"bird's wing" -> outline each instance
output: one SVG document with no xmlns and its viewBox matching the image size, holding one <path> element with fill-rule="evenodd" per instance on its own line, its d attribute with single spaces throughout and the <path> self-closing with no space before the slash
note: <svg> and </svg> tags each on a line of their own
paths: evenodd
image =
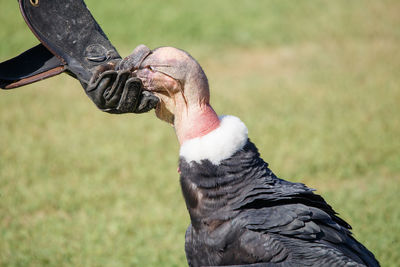
<svg viewBox="0 0 400 267">
<path fill-rule="evenodd" d="M 322 232 L 328 227 L 340 232 L 347 233 L 349 231 L 332 220 L 332 218 L 325 212 L 319 209 L 313 207 L 309 207 L 302 204 L 289 204 L 285 205 L 275 206 L 256 209 L 246 209 L 237 217 L 244 221 L 247 229 L 256 231 L 265 232 L 278 233 L 284 235 L 310 240 L 321 236 Z M 344 241 L 342 236 L 338 235 L 330 235 L 326 237 L 330 242 L 339 243 Z"/>
<path fill-rule="evenodd" d="M 244 225 L 244 227 L 252 232 L 260 233 L 258 238 L 265 239 L 265 235 L 273 236 L 272 240 L 277 240 L 284 245 L 286 253 L 311 253 L 315 254 L 319 247 L 330 252 L 325 255 L 331 260 L 341 260 L 345 262 L 353 261 L 359 263 L 375 262 L 371 253 L 367 250 L 351 236 L 351 232 L 346 228 L 334 221 L 330 215 L 324 211 L 314 207 L 310 207 L 303 204 L 287 204 L 284 205 L 268 207 L 257 209 L 250 209 L 244 210 L 237 216 L 236 223 Z M 248 247 L 259 246 L 253 239 L 252 244 L 247 244 Z M 297 247 L 291 248 L 293 243 L 304 248 L 303 250 Z M 313 249 L 304 249 L 309 246 L 313 247 Z M 285 240 L 290 240 L 290 242 L 285 242 Z"/>
</svg>

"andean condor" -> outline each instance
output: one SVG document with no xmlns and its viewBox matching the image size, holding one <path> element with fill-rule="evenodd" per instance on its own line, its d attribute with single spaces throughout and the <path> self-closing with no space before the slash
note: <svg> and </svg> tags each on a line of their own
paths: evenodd
<svg viewBox="0 0 400 267">
<path fill-rule="evenodd" d="M 373 254 L 352 236 L 351 227 L 326 203 L 322 197 L 303 184 L 286 181 L 275 176 L 260 156 L 256 147 L 249 139 L 247 128 L 241 120 L 233 116 L 224 116 L 218 117 L 209 102 L 209 87 L 207 78 L 200 65 L 187 52 L 171 47 L 161 47 L 153 51 L 141 62 L 136 74 L 143 82 L 145 88 L 159 97 L 161 101 L 156 108 L 156 117 L 173 125 L 180 145 L 180 157 L 179 164 L 181 189 L 190 215 L 191 223 L 187 230 L 185 240 L 185 250 L 189 266 L 216 266 L 229 265 L 252 266 L 380 266 Z"/>
</svg>

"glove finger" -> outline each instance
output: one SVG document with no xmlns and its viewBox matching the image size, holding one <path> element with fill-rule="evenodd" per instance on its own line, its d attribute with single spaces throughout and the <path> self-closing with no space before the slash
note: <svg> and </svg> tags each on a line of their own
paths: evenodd
<svg viewBox="0 0 400 267">
<path fill-rule="evenodd" d="M 90 92 L 98 88 L 99 84 L 103 82 L 104 79 L 109 78 L 115 76 L 116 76 L 116 71 L 111 70 L 103 72 L 97 79 L 95 79 L 92 77 L 89 83 L 89 84 L 86 89 L 86 92 Z"/>
<path fill-rule="evenodd" d="M 143 86 L 141 81 L 139 78 L 133 77 L 129 79 L 128 79 L 126 83 L 120 100 L 117 109 L 121 112 L 134 112 L 138 103 L 138 100 L 140 95 L 142 91 Z"/>
<path fill-rule="evenodd" d="M 96 88 L 95 86 L 95 89 L 97 90 L 88 91 L 87 93 L 88 95 L 96 105 L 97 107 L 101 109 L 104 108 L 105 104 L 105 100 L 103 97 L 103 92 L 110 86 L 112 79 L 113 78 L 109 76 L 100 80 Z"/>
<path fill-rule="evenodd" d="M 104 64 L 100 65 L 96 67 L 93 71 L 92 77 L 91 78 L 89 82 L 89 83 L 93 83 L 98 80 L 99 77 L 104 73 L 111 70 L 115 70 L 115 66 L 119 63 L 115 61 L 111 61 Z"/>
<path fill-rule="evenodd" d="M 142 93 L 141 100 L 135 112 L 136 113 L 143 113 L 147 112 L 156 107 L 159 102 L 160 101 L 158 97 L 148 91 L 143 91 Z"/>
<path fill-rule="evenodd" d="M 114 81 L 112 86 L 110 90 L 105 91 L 104 96 L 104 98 L 108 101 L 112 101 L 112 98 L 117 97 L 119 101 L 119 98 L 121 94 L 126 82 L 128 78 L 131 73 L 128 71 L 118 71 L 117 74 L 116 80 Z"/>
</svg>

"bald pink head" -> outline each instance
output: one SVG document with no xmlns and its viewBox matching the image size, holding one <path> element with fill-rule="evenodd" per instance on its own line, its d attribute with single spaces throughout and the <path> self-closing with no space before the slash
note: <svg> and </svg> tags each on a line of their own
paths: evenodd
<svg viewBox="0 0 400 267">
<path fill-rule="evenodd" d="M 137 75 L 142 81 L 146 89 L 153 92 L 161 100 L 156 109 L 156 114 L 158 118 L 174 125 L 178 136 L 181 142 L 180 133 L 185 132 L 183 139 L 193 138 L 210 131 L 219 125 L 219 121 L 217 116 L 209 104 L 210 97 L 208 81 L 206 76 L 203 70 L 197 61 L 186 52 L 176 48 L 170 47 L 162 47 L 156 49 L 144 59 L 137 71 Z M 193 131 L 188 131 L 189 127 Z"/>
</svg>

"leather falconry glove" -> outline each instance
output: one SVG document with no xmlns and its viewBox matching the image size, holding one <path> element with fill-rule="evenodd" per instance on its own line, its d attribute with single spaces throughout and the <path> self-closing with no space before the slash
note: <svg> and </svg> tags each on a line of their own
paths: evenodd
<svg viewBox="0 0 400 267">
<path fill-rule="evenodd" d="M 131 64 L 125 64 L 115 48 L 110 42 L 87 8 L 83 0 L 65 0 L 61 1 L 47 0 L 18 0 L 21 12 L 26 23 L 41 43 L 16 57 L 0 64 L 0 88 L 7 89 L 15 88 L 45 79 L 65 72 L 79 80 L 89 98 L 103 111 L 111 113 L 141 113 L 149 111 L 157 105 L 159 99 L 149 92 L 144 90 L 141 81 L 132 74 L 135 67 Z M 146 56 L 138 51 L 139 55 L 132 55 L 128 57 L 142 58 Z"/>
<path fill-rule="evenodd" d="M 143 45 L 139 45 L 132 53 L 132 54 L 122 60 L 114 62 L 110 62 L 107 64 L 98 66 L 95 70 L 86 88 L 86 92 L 91 99 L 104 111 L 112 113 L 124 113 L 128 112 L 143 113 L 148 111 L 155 107 L 159 101 L 158 98 L 148 91 L 143 90 L 141 79 L 135 77 L 134 71 L 137 70 L 144 59 L 151 54 L 151 50 Z"/>
</svg>

